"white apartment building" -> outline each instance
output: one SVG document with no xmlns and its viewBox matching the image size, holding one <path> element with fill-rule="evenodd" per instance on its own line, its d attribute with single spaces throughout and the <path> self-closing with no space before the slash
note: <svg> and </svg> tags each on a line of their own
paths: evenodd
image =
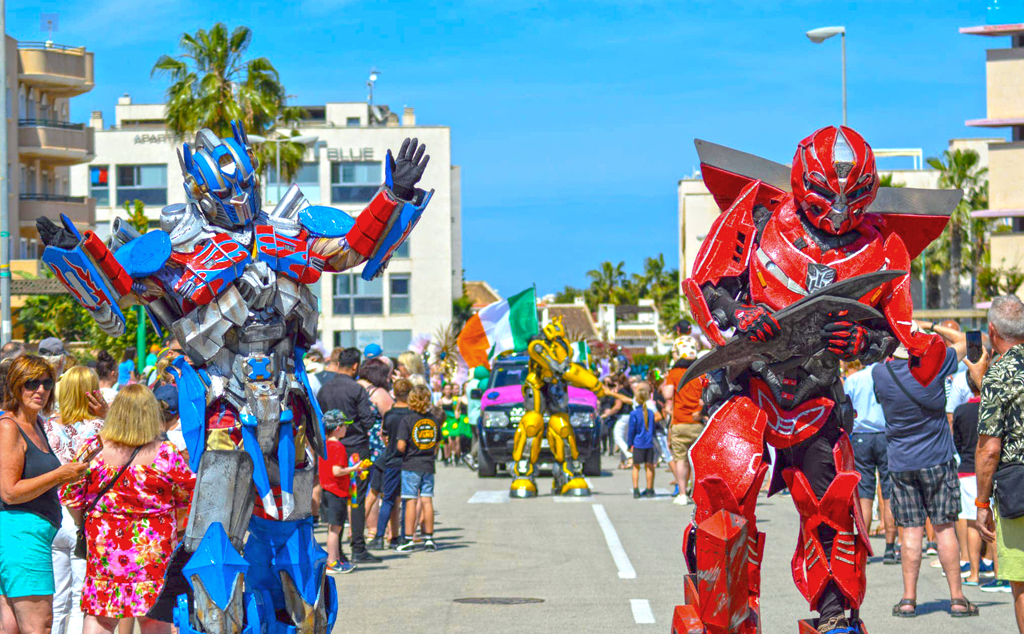
<svg viewBox="0 0 1024 634">
<path fill-rule="evenodd" d="M 324 274 L 316 290 L 321 303 L 321 338 L 325 347 L 379 344 L 389 356 L 404 351 L 415 334 L 432 334 L 452 320 L 452 300 L 462 296 L 461 191 L 459 167 L 451 164 L 450 127 L 416 125 L 414 110 L 407 107 L 401 120 L 386 107 L 359 102 L 304 106 L 309 115 L 297 128 L 302 135 L 318 138 L 307 151 L 305 163 L 294 180 L 311 204 L 336 207 L 354 215 L 360 212 L 383 180 L 383 164 L 388 148 L 396 153 L 405 137 L 416 137 L 427 146 L 431 159 L 420 185 L 436 192 L 410 239 L 394 256 L 385 274 L 367 283 L 357 273 Z M 96 199 L 96 233 L 105 238 L 113 218 L 125 215 L 124 203 L 141 200 L 153 225 L 164 205 L 185 201 L 175 142 L 164 126 L 164 104 L 134 104 L 127 94 L 118 100 L 113 127 L 105 127 L 101 112 L 94 112 L 89 126 L 95 129 L 95 159 L 71 168 L 71 194 Z M 261 184 L 264 207 L 271 210 L 290 183 L 277 184 L 273 164 Z"/>
</svg>

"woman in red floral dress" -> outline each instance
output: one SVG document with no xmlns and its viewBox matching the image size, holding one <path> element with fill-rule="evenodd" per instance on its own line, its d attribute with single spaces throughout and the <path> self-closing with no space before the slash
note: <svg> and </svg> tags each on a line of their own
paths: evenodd
<svg viewBox="0 0 1024 634">
<path fill-rule="evenodd" d="M 176 512 L 189 505 L 195 478 L 183 457 L 169 441 L 163 440 L 159 405 L 149 389 L 141 385 L 130 385 L 121 390 L 111 406 L 105 423 L 98 437 L 83 446 L 79 456 L 86 456 L 98 450 L 83 480 L 63 488 L 61 501 L 80 513 L 131 457 L 132 453 L 139 449 L 131 465 L 89 514 L 85 525 L 88 548 L 86 579 L 82 595 L 82 611 L 86 614 L 84 634 L 113 633 L 120 618 L 137 617 L 142 634 L 166 634 L 171 625 L 146 618 L 145 614 L 154 604 L 163 584 L 164 572 L 177 543 Z"/>
</svg>

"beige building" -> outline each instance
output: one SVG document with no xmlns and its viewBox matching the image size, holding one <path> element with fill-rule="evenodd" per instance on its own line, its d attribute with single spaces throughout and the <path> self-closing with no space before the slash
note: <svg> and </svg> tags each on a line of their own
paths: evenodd
<svg viewBox="0 0 1024 634">
<path fill-rule="evenodd" d="M 1024 24 L 997 24 L 983 26 L 960 28 L 960 33 L 992 37 L 1009 36 L 1010 48 L 996 48 L 986 51 L 986 79 L 987 107 L 986 118 L 966 120 L 966 126 L 1009 129 L 1010 140 L 994 139 L 990 146 L 989 179 L 989 211 L 975 212 L 979 216 L 1003 218 L 1013 230 L 993 235 L 990 244 L 990 255 L 993 268 L 1024 268 L 1024 188 L 1022 178 L 1024 174 Z M 990 17 L 998 14 L 989 10 Z"/>
<path fill-rule="evenodd" d="M 89 161 L 94 155 L 94 132 L 83 123 L 74 123 L 69 120 L 69 99 L 93 89 L 93 54 L 82 47 L 70 47 L 50 42 L 20 42 L 5 35 L 7 67 L 7 123 L 9 188 L 7 192 L 12 259 L 35 259 L 41 251 L 34 220 L 42 215 L 57 221 L 62 212 L 81 225 L 92 225 L 94 221 L 94 203 L 89 196 L 71 196 L 69 166 Z"/>
<path fill-rule="evenodd" d="M 420 184 L 436 190 L 428 208 L 407 243 L 397 251 L 384 275 L 368 283 L 356 274 L 325 274 L 315 290 L 321 302 L 321 338 L 325 347 L 379 344 L 388 355 L 403 352 L 415 334 L 432 334 L 452 320 L 452 300 L 462 296 L 460 167 L 451 164 L 450 127 L 418 125 L 412 108 L 406 108 L 401 118 L 384 107 L 359 102 L 304 106 L 309 116 L 298 125 L 300 134 L 316 137 L 295 180 L 311 204 L 331 206 L 357 215 L 383 182 L 383 164 L 388 148 L 397 151 L 405 137 L 416 137 L 427 145 L 431 160 Z M 135 104 L 127 94 L 118 100 L 113 125 L 108 127 L 100 112 L 93 113 L 89 131 L 95 130 L 95 158 L 71 170 L 71 193 L 96 199 L 96 233 L 105 238 L 113 218 L 124 215 L 123 203 L 141 199 L 147 216 L 154 225 L 163 206 L 186 200 L 175 150 L 178 145 L 164 127 L 164 104 Z M 262 182 L 263 207 L 271 209 L 290 183 L 278 185 L 273 164 Z"/>
</svg>

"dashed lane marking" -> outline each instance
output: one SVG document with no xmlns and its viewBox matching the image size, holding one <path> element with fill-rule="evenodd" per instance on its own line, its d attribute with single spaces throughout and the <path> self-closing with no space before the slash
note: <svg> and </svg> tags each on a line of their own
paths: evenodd
<svg viewBox="0 0 1024 634">
<path fill-rule="evenodd" d="M 617 533 L 603 505 L 594 503 L 592 507 L 618 571 L 619 579 L 636 579 L 636 573 L 625 551 Z"/>
<path fill-rule="evenodd" d="M 636 624 L 655 624 L 656 622 L 649 601 L 645 599 L 631 599 L 630 601 L 633 617 Z"/>
<path fill-rule="evenodd" d="M 508 491 L 502 490 L 495 491 L 493 490 L 482 490 L 474 493 L 472 497 L 468 501 L 469 504 L 489 504 L 504 503 L 510 500 Z"/>
</svg>

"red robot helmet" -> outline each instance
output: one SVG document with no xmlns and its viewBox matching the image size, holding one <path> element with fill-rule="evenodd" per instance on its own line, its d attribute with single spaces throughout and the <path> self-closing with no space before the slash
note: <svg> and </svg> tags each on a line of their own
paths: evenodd
<svg viewBox="0 0 1024 634">
<path fill-rule="evenodd" d="M 796 201 L 812 224 L 825 231 L 838 235 L 848 232 L 859 224 L 865 211 L 875 198 L 879 183 L 873 150 L 856 131 L 844 126 L 830 126 L 818 130 L 800 142 L 793 160 L 791 175 L 791 186 Z"/>
</svg>

